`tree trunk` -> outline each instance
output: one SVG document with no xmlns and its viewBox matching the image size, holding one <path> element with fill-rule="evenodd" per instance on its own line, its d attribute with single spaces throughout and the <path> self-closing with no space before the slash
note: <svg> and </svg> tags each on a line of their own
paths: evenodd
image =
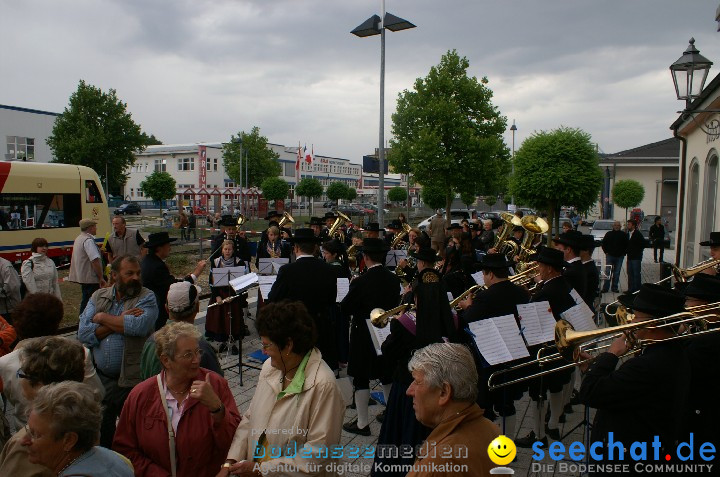
<svg viewBox="0 0 720 477">
<path fill-rule="evenodd" d="M 449 192 L 446 196 L 446 227 L 449 227 L 451 223 L 451 206 L 453 197 Z"/>
</svg>

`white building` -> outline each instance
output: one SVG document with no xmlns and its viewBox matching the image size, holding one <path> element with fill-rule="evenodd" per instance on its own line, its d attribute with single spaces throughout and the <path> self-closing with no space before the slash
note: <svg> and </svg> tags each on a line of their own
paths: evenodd
<svg viewBox="0 0 720 477">
<path fill-rule="evenodd" d="M 0 104 L 0 138 L 5 144 L 2 160 L 7 161 L 22 161 L 49 162 L 54 158 L 50 149 L 47 144 L 47 139 L 51 134 L 56 117 L 60 114 L 49 112 Z"/>
</svg>

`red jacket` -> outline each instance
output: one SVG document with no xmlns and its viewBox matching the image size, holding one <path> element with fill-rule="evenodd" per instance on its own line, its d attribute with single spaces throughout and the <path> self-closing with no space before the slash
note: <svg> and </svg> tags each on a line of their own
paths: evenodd
<svg viewBox="0 0 720 477">
<path fill-rule="evenodd" d="M 176 447 L 177 477 L 190 477 L 215 476 L 219 471 L 226 458 L 237 427 L 241 419 L 233 396 L 225 379 L 201 367 L 195 380 L 204 381 L 206 374 L 210 373 L 210 381 L 214 390 L 225 406 L 225 419 L 220 423 L 215 424 L 208 408 L 191 398 L 178 424 Z M 124 405 L 113 441 L 113 449 L 131 460 L 137 477 L 167 477 L 171 476 L 166 413 L 163 409 L 156 378 L 155 375 L 139 384 L 131 391 Z"/>
</svg>

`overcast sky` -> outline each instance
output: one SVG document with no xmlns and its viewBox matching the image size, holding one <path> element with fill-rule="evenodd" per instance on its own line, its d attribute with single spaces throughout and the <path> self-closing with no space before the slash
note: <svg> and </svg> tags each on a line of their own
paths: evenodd
<svg viewBox="0 0 720 477">
<path fill-rule="evenodd" d="M 356 163 L 378 146 L 380 36 L 359 39 L 348 32 L 381 9 L 378 0 L 0 0 L 0 103 L 61 113 L 80 78 L 105 90 L 113 87 L 141 127 L 167 144 L 230 140 L 230 135 L 257 125 L 272 143 L 313 146 L 316 154 L 347 158 Z M 714 20 L 719 0 L 387 0 L 387 11 L 414 22 L 418 28 L 386 35 L 386 135 L 388 139 L 397 95 L 427 73 L 450 48 L 469 58 L 471 75 L 488 77 L 495 103 L 511 124 L 517 120 L 516 149 L 530 133 L 564 125 L 586 129 L 603 152 L 615 152 L 671 137 L 670 127 L 683 103 L 676 101 L 668 66 L 682 55 L 692 35 L 701 54 L 718 63 L 711 71 L 710 79 L 720 71 L 720 33 Z"/>
</svg>

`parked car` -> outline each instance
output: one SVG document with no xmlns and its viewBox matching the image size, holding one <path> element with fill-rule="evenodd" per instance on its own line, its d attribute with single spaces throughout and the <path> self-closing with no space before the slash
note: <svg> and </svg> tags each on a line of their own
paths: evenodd
<svg viewBox="0 0 720 477">
<path fill-rule="evenodd" d="M 177 206 L 173 206 L 165 209 L 163 209 L 162 214 L 164 218 L 168 218 L 170 216 L 178 216 L 179 214 L 179 210 L 180 210 Z M 189 214 L 192 209 L 193 208 L 189 206 L 185 206 L 181 208 L 187 213 L 185 214 Z M 207 214 L 203 213 L 199 215 L 205 215 Z"/>
<path fill-rule="evenodd" d="M 115 215 L 123 215 L 134 214 L 138 215 L 141 214 L 141 207 L 137 203 L 133 202 L 121 204 L 117 209 L 113 210 Z"/>
<path fill-rule="evenodd" d="M 472 215 L 471 211 L 464 209 L 451 209 L 451 223 L 455 223 L 460 224 L 463 219 L 470 219 Z M 434 216 L 431 216 L 418 224 L 418 229 L 422 231 L 426 230 Z M 445 216 L 444 212 L 442 216 Z"/>
<path fill-rule="evenodd" d="M 602 241 L 606 233 L 612 230 L 614 220 L 600 219 L 602 220 L 595 220 L 595 221 L 589 233 L 594 237 L 596 241 Z"/>
<path fill-rule="evenodd" d="M 322 204 L 323 209 L 324 208 L 333 208 L 337 206 L 337 205 L 336 201 L 330 200 L 326 201 Z"/>
<path fill-rule="evenodd" d="M 494 211 L 489 212 L 483 212 L 479 214 L 479 220 L 492 220 L 492 228 L 495 229 L 499 228 L 504 222 L 501 217 L 502 212 Z"/>
<path fill-rule="evenodd" d="M 349 205 L 341 205 L 335 209 L 349 216 L 353 215 L 360 216 L 368 215 L 367 214 L 364 209 Z"/>
</svg>

